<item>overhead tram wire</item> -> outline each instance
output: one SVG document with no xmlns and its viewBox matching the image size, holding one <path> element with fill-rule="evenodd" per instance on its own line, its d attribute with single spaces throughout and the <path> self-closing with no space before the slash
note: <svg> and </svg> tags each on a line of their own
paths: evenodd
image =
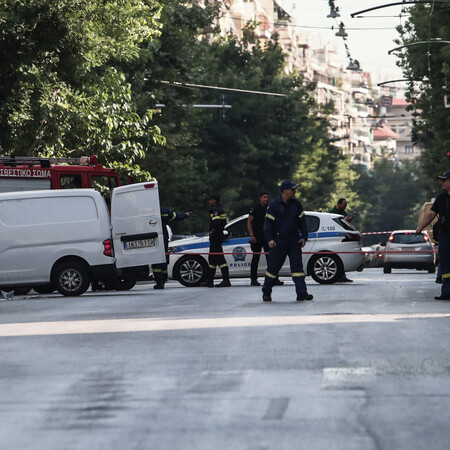
<svg viewBox="0 0 450 450">
<path fill-rule="evenodd" d="M 288 24 L 292 27 L 296 28 L 315 29 L 321 29 L 326 30 L 335 29 L 333 28 L 321 26 L 308 26 L 304 25 L 292 24 Z M 352 30 L 357 30 L 361 31 L 370 30 L 380 30 L 393 29 L 393 27 L 363 27 L 359 28 L 347 28 L 345 29 Z M 222 15 L 221 17 L 228 17 L 231 19 L 244 21 L 242 18 L 230 16 L 226 16 Z M 267 24 L 275 26 L 278 24 L 274 22 L 267 22 Z M 248 20 L 244 22 L 253 22 Z"/>
<path fill-rule="evenodd" d="M 272 96 L 283 97 L 287 97 L 287 94 L 260 91 L 239 89 L 235 88 L 230 88 L 215 86 L 186 83 L 163 81 L 161 79 L 160 83 L 176 87 L 191 89 L 194 88 L 207 89 L 227 91 L 233 92 L 248 93 L 252 94 Z"/>
</svg>

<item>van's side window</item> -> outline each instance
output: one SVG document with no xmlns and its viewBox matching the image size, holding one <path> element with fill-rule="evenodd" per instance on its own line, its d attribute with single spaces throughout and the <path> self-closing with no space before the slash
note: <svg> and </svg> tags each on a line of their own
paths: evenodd
<svg viewBox="0 0 450 450">
<path fill-rule="evenodd" d="M 82 188 L 82 182 L 81 175 L 61 175 L 60 179 L 60 183 L 61 189 L 75 189 Z"/>
</svg>

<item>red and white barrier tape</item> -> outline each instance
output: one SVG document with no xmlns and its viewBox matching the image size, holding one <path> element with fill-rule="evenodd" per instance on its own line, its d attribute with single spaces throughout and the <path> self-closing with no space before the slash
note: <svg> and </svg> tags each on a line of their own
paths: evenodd
<svg viewBox="0 0 450 450">
<path fill-rule="evenodd" d="M 371 235 L 386 234 L 390 234 L 394 231 L 382 231 L 378 232 L 365 232 L 359 233 L 362 235 Z"/>
<path fill-rule="evenodd" d="M 437 253 L 438 250 L 407 250 L 403 251 L 331 251 L 327 252 L 323 251 L 317 252 L 302 252 L 302 254 L 367 254 L 390 254 L 411 253 L 415 254 L 422 253 Z M 230 255 L 266 255 L 269 253 L 263 252 L 177 252 L 175 253 L 166 253 L 166 255 Z"/>
</svg>

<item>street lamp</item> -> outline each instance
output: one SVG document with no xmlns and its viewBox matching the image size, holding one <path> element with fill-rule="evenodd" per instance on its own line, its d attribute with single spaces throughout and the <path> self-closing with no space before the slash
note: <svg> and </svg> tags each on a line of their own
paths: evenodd
<svg viewBox="0 0 450 450">
<path fill-rule="evenodd" d="M 436 4 L 446 4 L 446 2 L 444 1 L 428 1 L 417 0 L 413 1 L 405 1 L 386 4 L 381 5 L 352 13 L 350 14 L 352 18 L 360 14 L 378 9 L 380 9 L 392 6 L 411 4 L 431 3 Z"/>
<path fill-rule="evenodd" d="M 362 71 L 362 69 L 360 67 L 359 61 L 355 59 L 356 60 L 354 60 L 350 58 L 350 62 L 346 68 L 347 70 L 358 71 Z"/>
<path fill-rule="evenodd" d="M 338 13 L 339 8 L 337 7 L 330 6 L 330 12 L 327 16 L 327 18 L 335 18 L 340 17 L 339 11 Z"/>
<path fill-rule="evenodd" d="M 347 37 L 348 35 L 345 30 L 343 22 L 342 21 L 339 25 L 339 29 L 338 32 L 335 33 L 336 36 L 341 37 Z"/>
<path fill-rule="evenodd" d="M 414 42 L 397 47 L 388 51 L 388 55 L 395 51 L 405 48 L 417 45 L 424 44 L 435 43 L 450 44 L 450 41 L 445 41 L 440 38 L 437 38 L 429 40 Z"/>
</svg>

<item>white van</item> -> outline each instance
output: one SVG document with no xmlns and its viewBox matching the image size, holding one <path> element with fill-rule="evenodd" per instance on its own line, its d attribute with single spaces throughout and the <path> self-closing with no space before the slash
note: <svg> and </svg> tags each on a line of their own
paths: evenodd
<svg viewBox="0 0 450 450">
<path fill-rule="evenodd" d="M 111 203 L 111 216 L 102 195 L 93 189 L 28 191 L 0 194 L 0 289 L 7 290 L 17 287 L 33 287 L 39 292 L 50 292 L 55 289 L 65 296 L 81 295 L 87 290 L 91 281 L 100 280 L 124 280 L 140 267 L 165 261 L 164 247 L 157 181 L 153 181 L 114 188 Z"/>
</svg>

